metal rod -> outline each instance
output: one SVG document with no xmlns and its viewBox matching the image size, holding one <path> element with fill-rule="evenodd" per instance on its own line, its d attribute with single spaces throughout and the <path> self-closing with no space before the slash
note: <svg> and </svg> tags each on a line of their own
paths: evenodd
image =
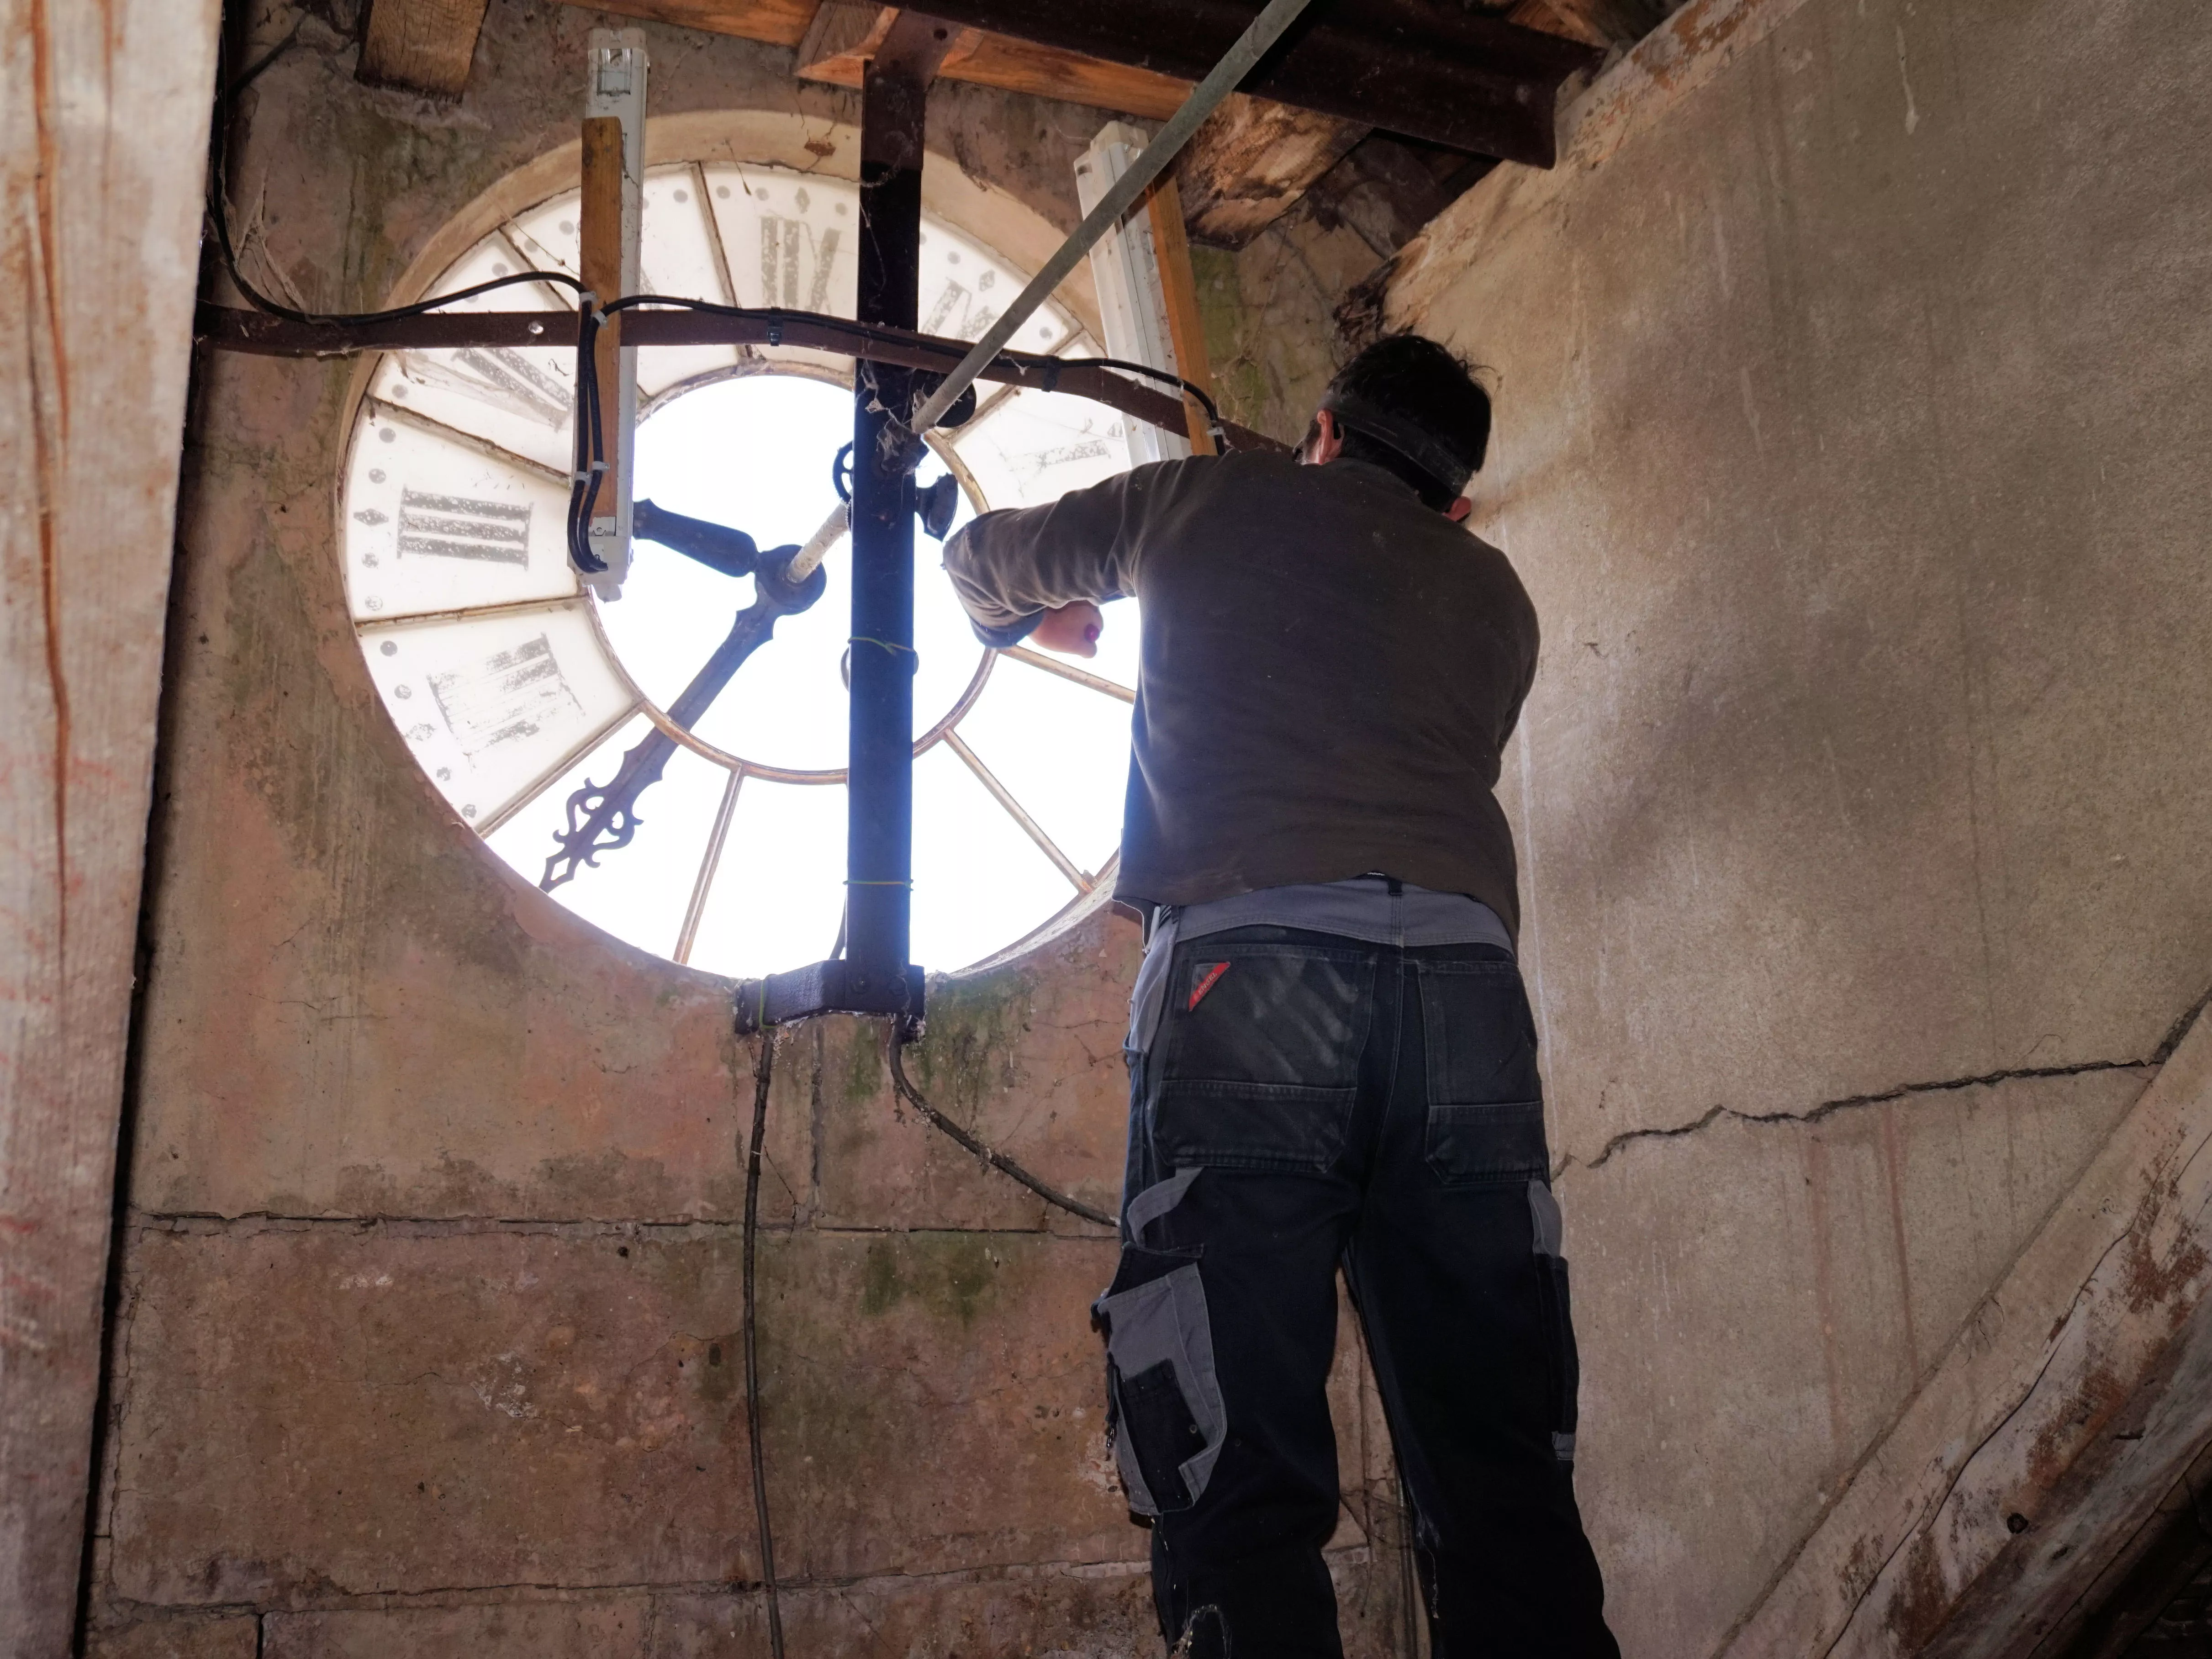
<svg viewBox="0 0 2212 1659">
<path fill-rule="evenodd" d="M 1199 126 L 1233 90 L 1304 9 L 1310 0 L 1271 0 L 1121 177 L 911 419 L 912 431 L 925 432 L 943 418 L 954 402 L 1109 229 L 1112 228 L 1185 145 Z"/>
<path fill-rule="evenodd" d="M 954 731 L 947 732 L 945 741 L 1007 813 L 1081 894 L 1093 890 L 1093 878 L 1077 866 L 1057 846 L 1006 787 Z"/>
<path fill-rule="evenodd" d="M 1131 704 L 1136 700 L 1134 690 L 1120 684 L 1061 662 L 1025 647 L 1012 647 L 1000 648 L 1000 654 Z"/>
<path fill-rule="evenodd" d="M 714 879 L 745 771 L 742 766 L 731 770 L 711 830 L 709 840 L 680 931 L 672 960 L 687 966 L 710 890 Z"/>
<path fill-rule="evenodd" d="M 851 604 L 845 966 L 852 994 L 862 1000 L 904 981 L 910 957 L 915 655 L 913 633 L 915 518 L 912 474 L 884 439 L 911 405 L 911 369 L 882 363 L 860 365 L 855 375 L 850 522 Z M 950 33 L 920 14 L 904 13 L 863 71 L 856 314 L 859 321 L 912 330 L 918 319 L 922 169 L 927 88 Z"/>
<path fill-rule="evenodd" d="M 841 501 L 790 562 L 787 570 L 786 580 L 793 583 L 804 581 L 823 561 L 829 552 L 849 530 L 850 516 L 848 506 Z"/>
</svg>

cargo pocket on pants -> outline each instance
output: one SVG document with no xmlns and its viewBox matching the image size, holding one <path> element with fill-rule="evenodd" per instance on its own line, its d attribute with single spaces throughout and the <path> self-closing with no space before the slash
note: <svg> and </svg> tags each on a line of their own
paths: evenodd
<svg viewBox="0 0 2212 1659">
<path fill-rule="evenodd" d="M 1510 960 L 1466 960 L 1419 964 L 1427 1084 L 1426 1161 L 1444 1186 L 1515 1184 L 1548 1175 L 1534 1030 L 1517 968 Z"/>
<path fill-rule="evenodd" d="M 1106 1335 L 1109 1433 L 1130 1508 L 1148 1517 L 1189 1509 L 1203 1493 L 1225 1437 L 1226 1416 L 1216 1371 L 1205 1294 L 1196 1261 L 1186 1255 L 1151 1251 L 1131 1246 L 1124 1249 L 1115 1284 L 1093 1307 L 1093 1321 Z"/>
<path fill-rule="evenodd" d="M 1556 1199 L 1544 1182 L 1532 1180 L 1528 1185 L 1540 1306 L 1545 1342 L 1553 1452 L 1558 1462 L 1570 1464 L 1574 1461 L 1579 1386 L 1578 1352 L 1573 1331 L 1567 1262 L 1563 1255 L 1563 1220 Z"/>
</svg>

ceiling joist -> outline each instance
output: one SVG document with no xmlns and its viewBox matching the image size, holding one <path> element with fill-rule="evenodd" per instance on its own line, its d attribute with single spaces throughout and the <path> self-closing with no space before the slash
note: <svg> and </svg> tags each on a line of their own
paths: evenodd
<svg viewBox="0 0 2212 1659">
<path fill-rule="evenodd" d="M 373 0 L 363 27 L 362 47 L 356 71 L 359 80 L 376 84 L 395 86 L 448 98 L 459 96 L 465 85 L 489 0 Z"/>
<path fill-rule="evenodd" d="M 1595 68 L 1602 54 L 1579 42 L 1528 28 L 1446 0 L 1340 0 L 1302 18 L 1243 85 L 1254 95 L 1458 149 L 1547 167 L 1556 159 L 1554 107 L 1558 88 L 1571 73 Z M 1194 82 L 1204 76 L 1236 40 L 1258 9 L 1248 0 L 1117 0 L 1109 4 L 1070 4 L 1067 0 L 930 0 L 933 13 L 955 22 L 1071 52 Z"/>
<path fill-rule="evenodd" d="M 1164 119 L 1178 108 L 1190 90 L 1189 82 L 964 27 L 959 29 L 938 71 L 939 77 L 1071 101 L 1152 119 Z M 866 62 L 874 55 L 899 14 L 898 9 L 850 0 L 823 0 L 798 50 L 799 77 L 858 88 Z"/>
<path fill-rule="evenodd" d="M 1559 87 L 1571 74 L 1595 68 L 1603 53 L 1585 40 L 1504 20 L 1461 0 L 1334 0 L 1300 21 L 1245 85 L 1246 93 L 1301 110 L 1470 152 L 1547 167 L 1555 157 L 1553 109 Z M 1258 12 L 1253 0 L 931 0 L 930 13 L 972 32 L 941 71 L 950 78 L 978 81 L 1162 119 L 1179 100 L 1180 90 L 1205 76 Z M 616 0 L 598 9 L 798 46 L 806 42 L 818 9 L 809 0 Z M 855 14 L 824 26 L 811 53 L 815 78 L 838 80 L 852 71 L 844 61 L 879 23 L 857 16 L 871 8 L 831 0 L 819 9 Z M 1525 0 L 1516 14 L 1540 15 L 1664 3 L 1662 0 Z"/>
</svg>

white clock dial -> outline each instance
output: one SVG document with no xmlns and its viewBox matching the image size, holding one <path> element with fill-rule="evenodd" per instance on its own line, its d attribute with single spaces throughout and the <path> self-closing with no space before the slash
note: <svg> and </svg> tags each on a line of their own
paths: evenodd
<svg viewBox="0 0 2212 1659">
<path fill-rule="evenodd" d="M 665 714 L 753 598 L 753 586 L 641 541 L 623 598 L 605 602 L 580 589 L 565 550 L 574 345 L 551 339 L 544 347 L 391 354 L 374 368 L 353 434 L 342 504 L 347 597 L 372 678 L 412 755 L 453 809 L 525 877 L 541 881 L 580 791 L 612 781 L 626 755 L 658 730 L 670 750 L 659 779 L 635 796 L 633 839 L 600 850 L 553 891 L 562 902 L 635 945 L 720 972 L 752 975 L 821 958 L 834 942 L 842 895 L 848 549 L 830 554 L 825 596 L 808 611 L 785 618 L 688 732 Z M 1100 659 L 1081 664 L 979 647 L 939 568 L 937 544 L 916 537 L 915 957 L 933 967 L 957 968 L 1039 933 L 1110 885 L 1125 777 L 1137 629 L 1133 604 L 1113 605 Z M 830 459 L 851 434 L 850 359 L 799 348 L 696 347 L 641 350 L 637 494 L 669 510 L 745 530 L 764 548 L 804 540 L 833 501 Z M 744 306 L 854 313 L 858 190 L 851 182 L 765 166 L 686 162 L 653 169 L 646 181 L 641 261 L 645 291 Z M 976 418 L 939 439 L 923 481 L 950 467 L 972 511 L 1045 502 L 1128 465 L 1128 432 L 1118 412 L 1063 394 L 985 388 Z M 921 248 L 921 317 L 926 331 L 977 338 L 1028 279 L 975 238 L 931 217 Z M 429 289 L 441 294 L 521 270 L 576 270 L 576 194 L 572 191 L 516 216 L 472 246 Z M 1014 341 L 1024 350 L 1096 355 L 1073 316 L 1048 304 Z M 546 283 L 460 302 L 470 309 L 574 308 L 569 289 Z"/>
</svg>

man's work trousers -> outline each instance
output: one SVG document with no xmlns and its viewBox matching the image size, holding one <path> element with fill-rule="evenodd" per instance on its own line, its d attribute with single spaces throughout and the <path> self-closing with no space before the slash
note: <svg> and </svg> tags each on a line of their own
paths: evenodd
<svg viewBox="0 0 2212 1659">
<path fill-rule="evenodd" d="M 1324 1388 L 1334 1347 L 1340 1263 L 1361 1320 L 1407 1494 L 1436 1659 L 1618 1659 L 1571 1486 L 1577 1374 L 1558 1209 L 1551 1197 L 1533 1025 L 1516 963 L 1501 950 L 1474 945 L 1404 949 L 1279 927 L 1255 926 L 1177 943 L 1149 1051 L 1132 1055 L 1133 1107 L 1119 1271 L 1094 1314 L 1106 1336 L 1110 1425 L 1132 1510 L 1152 1518 L 1155 1601 L 1169 1641 L 1191 1630 L 1194 1652 L 1257 1659 L 1340 1659 L 1334 1598 L 1322 1551 L 1339 1515 L 1338 1462 Z"/>
</svg>

